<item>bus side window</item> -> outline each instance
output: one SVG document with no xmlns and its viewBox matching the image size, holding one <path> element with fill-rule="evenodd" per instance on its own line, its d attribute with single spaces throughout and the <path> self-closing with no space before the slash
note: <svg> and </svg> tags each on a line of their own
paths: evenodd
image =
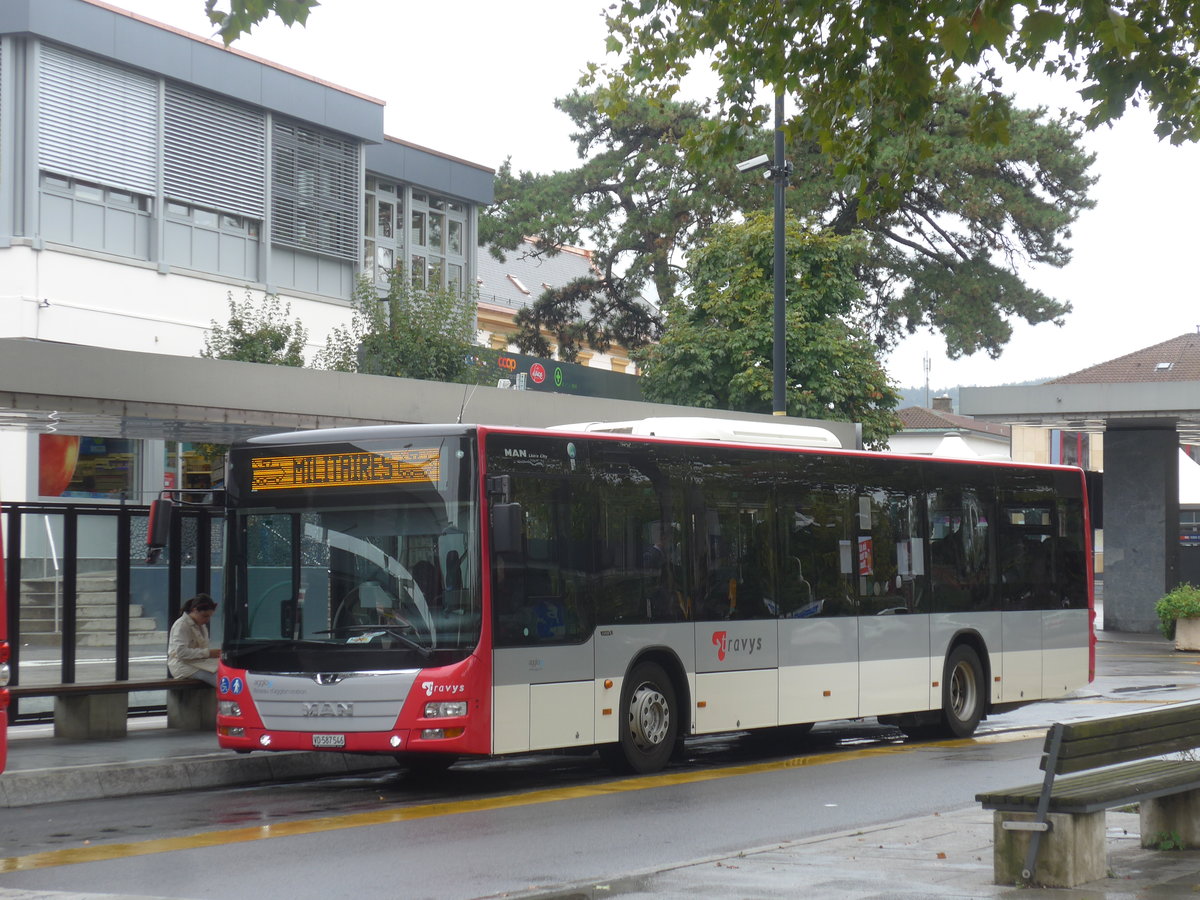
<svg viewBox="0 0 1200 900">
<path fill-rule="evenodd" d="M 989 504 L 975 487 L 947 486 L 929 494 L 930 551 L 933 600 L 938 610 L 963 612 L 985 609 L 992 603 L 988 508 Z"/>
</svg>

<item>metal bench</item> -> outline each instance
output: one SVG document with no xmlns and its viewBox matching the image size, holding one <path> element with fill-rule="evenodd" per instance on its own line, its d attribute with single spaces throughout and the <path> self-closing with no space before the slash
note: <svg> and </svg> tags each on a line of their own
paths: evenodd
<svg viewBox="0 0 1200 900">
<path fill-rule="evenodd" d="M 1104 815 L 1106 810 L 1139 803 L 1142 847 L 1155 847 L 1166 837 L 1189 848 L 1200 846 L 1200 760 L 1184 758 L 1162 759 L 1157 757 L 1200 748 L 1200 703 L 1190 703 L 1071 724 L 1055 723 L 1047 733 L 1040 765 L 1045 774 L 1042 782 L 975 795 L 985 809 L 994 810 L 994 867 L 996 884 L 1037 883 L 1049 886 L 1070 887 L 1107 876 Z"/>
<path fill-rule="evenodd" d="M 10 698 L 51 697 L 55 698 L 54 721 L 56 737 L 73 740 L 122 738 L 127 735 L 128 697 L 131 692 L 163 690 L 167 692 L 168 727 L 184 730 L 200 730 L 215 729 L 215 690 L 209 685 L 194 679 L 161 678 L 128 680 L 108 682 L 30 685 L 10 686 Z"/>
</svg>

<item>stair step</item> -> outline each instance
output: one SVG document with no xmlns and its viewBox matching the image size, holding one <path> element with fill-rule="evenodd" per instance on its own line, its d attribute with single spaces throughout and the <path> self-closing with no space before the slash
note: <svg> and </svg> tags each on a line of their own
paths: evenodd
<svg viewBox="0 0 1200 900">
<path fill-rule="evenodd" d="M 101 632 L 114 630 L 114 621 L 109 618 L 88 620 L 80 618 L 77 622 L 77 632 Z M 154 619 L 142 618 L 130 620 L 129 626 L 130 632 L 137 632 L 152 631 L 157 627 Z"/>
<path fill-rule="evenodd" d="M 76 589 L 83 591 L 115 591 L 117 587 L 117 578 L 113 576 L 102 576 L 78 575 L 76 579 Z M 30 592 L 34 593 L 43 592 L 53 594 L 56 589 L 61 590 L 62 577 L 22 579 L 20 583 L 22 592 Z"/>
<path fill-rule="evenodd" d="M 116 617 L 117 611 L 117 604 L 94 604 L 90 602 L 86 604 L 80 602 L 76 607 L 76 616 L 80 619 L 108 618 L 112 619 Z M 134 604 L 129 607 L 130 618 L 140 618 L 143 614 L 143 606 L 139 604 Z"/>
<path fill-rule="evenodd" d="M 115 632 L 88 632 L 77 634 L 77 646 L 94 647 L 114 647 L 116 643 L 116 637 Z M 129 636 L 129 642 L 131 646 L 159 645 L 165 649 L 168 639 L 167 632 L 144 631 L 142 632 L 131 632 Z"/>
</svg>

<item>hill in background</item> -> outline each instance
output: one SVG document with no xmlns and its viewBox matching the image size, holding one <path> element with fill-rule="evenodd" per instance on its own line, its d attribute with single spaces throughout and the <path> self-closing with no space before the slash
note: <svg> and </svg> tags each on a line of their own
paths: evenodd
<svg viewBox="0 0 1200 900">
<path fill-rule="evenodd" d="M 946 396 L 950 398 L 953 411 L 957 413 L 960 411 L 959 394 L 961 386 L 936 388 L 930 387 L 927 392 L 925 386 L 904 387 L 898 390 L 901 399 L 898 408 L 904 408 L 912 406 L 927 408 L 931 408 L 935 398 Z M 1035 379 L 1027 381 L 1005 384 L 999 387 L 1037 385 L 1045 383 L 1046 379 Z M 983 387 L 976 385 L 968 385 L 964 387 Z M 995 384 L 987 387 L 995 387 Z"/>
</svg>

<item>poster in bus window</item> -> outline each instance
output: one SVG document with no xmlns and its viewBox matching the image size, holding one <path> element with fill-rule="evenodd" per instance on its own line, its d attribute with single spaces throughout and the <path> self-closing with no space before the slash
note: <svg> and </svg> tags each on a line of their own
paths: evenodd
<svg viewBox="0 0 1200 900">
<path fill-rule="evenodd" d="M 874 574 L 873 565 L 873 539 L 868 536 L 860 536 L 858 539 L 858 574 L 861 576 L 869 576 Z"/>
</svg>

